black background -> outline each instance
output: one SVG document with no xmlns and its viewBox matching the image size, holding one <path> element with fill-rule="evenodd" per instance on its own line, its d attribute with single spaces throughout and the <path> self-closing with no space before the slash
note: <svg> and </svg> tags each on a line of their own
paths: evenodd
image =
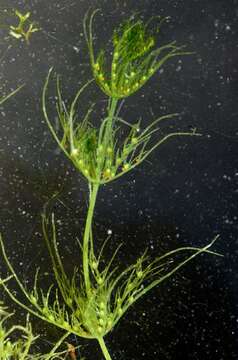
<svg viewBox="0 0 238 360">
<path fill-rule="evenodd" d="M 1 107 L 0 136 L 0 213 L 1 229 L 7 250 L 17 271 L 25 280 L 31 284 L 35 266 L 41 265 L 42 278 L 50 272 L 49 260 L 41 234 L 40 215 L 45 202 L 60 189 L 60 201 L 56 202 L 54 210 L 57 214 L 60 246 L 68 271 L 80 261 L 75 238 L 82 233 L 86 211 L 87 185 L 85 181 L 59 151 L 50 134 L 44 121 L 41 108 L 41 94 L 46 75 L 51 65 L 63 78 L 65 98 L 70 100 L 80 85 L 91 77 L 88 55 L 83 33 L 83 17 L 90 6 L 101 9 L 94 26 L 97 50 L 108 41 L 114 27 L 134 12 L 138 12 L 146 19 L 156 15 L 171 16 L 171 21 L 163 26 L 160 36 L 161 43 L 176 39 L 179 44 L 185 44 L 195 55 L 173 59 L 138 92 L 126 100 L 121 113 L 127 121 L 135 121 L 140 117 L 145 126 L 158 116 L 166 113 L 181 112 L 180 118 L 167 123 L 164 130 L 188 130 L 194 126 L 204 135 L 200 138 L 181 138 L 169 141 L 156 151 L 149 160 L 134 171 L 101 189 L 95 213 L 95 235 L 100 246 L 109 229 L 113 232 L 107 257 L 121 240 L 125 244 L 119 254 L 118 261 L 124 266 L 133 261 L 149 246 L 152 257 L 167 250 L 183 245 L 204 246 L 217 234 L 221 235 L 213 248 L 223 254 L 223 258 L 205 255 L 197 258 L 171 279 L 161 285 L 132 308 L 106 341 L 113 359 L 158 359 L 229 360 L 238 358 L 237 326 L 238 322 L 237 264 L 238 244 L 238 187 L 238 132 L 237 128 L 238 108 L 238 1 L 234 0 L 170 0 L 121 1 L 36 0 L 32 1 L 1 1 L 1 23 L 7 25 L 1 28 L 1 57 L 9 45 L 11 45 L 1 62 L 1 94 L 25 82 L 25 87 Z M 13 23 L 12 8 L 24 12 L 29 11 L 42 30 L 33 35 L 29 44 L 8 37 L 8 26 Z M 82 99 L 81 110 L 84 114 L 92 101 L 98 103 L 94 115 L 96 122 L 106 106 L 105 96 L 94 86 Z M 35 332 L 43 332 L 43 339 L 38 344 L 38 350 L 47 348 L 47 342 L 53 343 L 59 334 L 33 318 Z M 72 338 L 72 342 L 82 343 L 81 352 L 88 359 L 103 359 L 96 344 Z M 16 318 L 20 321 L 24 315 L 1 294 L 8 306 L 16 308 Z M 4 276 L 5 267 L 1 260 L 1 271 Z M 54 95 L 52 85 L 51 92 L 52 100 Z"/>
</svg>

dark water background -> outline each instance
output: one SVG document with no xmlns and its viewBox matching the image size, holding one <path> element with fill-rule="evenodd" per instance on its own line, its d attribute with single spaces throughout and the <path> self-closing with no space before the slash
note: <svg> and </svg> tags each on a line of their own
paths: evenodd
<svg viewBox="0 0 238 360">
<path fill-rule="evenodd" d="M 213 248 L 225 256 L 218 258 L 206 255 L 197 258 L 176 275 L 135 305 L 114 331 L 106 340 L 113 359 L 232 360 L 238 359 L 238 210 L 238 126 L 238 0 L 144 0 L 123 1 L 55 0 L 13 1 L 1 1 L 0 10 L 16 8 L 22 12 L 30 11 L 43 30 L 32 36 L 30 45 L 8 38 L 6 29 L 1 29 L 1 55 L 11 45 L 0 65 L 1 94 L 25 82 L 25 88 L 1 107 L 0 134 L 0 225 L 7 250 L 16 269 L 26 282 L 31 283 L 35 267 L 41 265 L 43 279 L 44 273 L 51 273 L 49 260 L 41 234 L 40 215 L 45 202 L 57 191 L 61 190 L 60 201 L 54 207 L 58 222 L 60 248 L 68 271 L 79 262 L 78 249 L 74 238 L 82 233 L 86 211 L 87 184 L 59 151 L 48 130 L 43 118 L 40 99 L 45 77 L 51 65 L 62 77 L 65 98 L 70 99 L 81 84 L 91 77 L 88 55 L 83 34 L 83 17 L 90 6 L 102 8 L 94 26 L 98 48 L 105 44 L 115 26 L 134 12 L 141 12 L 146 20 L 155 15 L 171 16 L 171 21 L 163 27 L 160 35 L 162 44 L 174 39 L 196 53 L 192 56 L 173 59 L 139 91 L 125 102 L 121 113 L 126 120 L 136 121 L 140 117 L 145 125 L 158 116 L 166 113 L 181 112 L 181 119 L 166 124 L 168 130 L 197 128 L 204 136 L 200 138 L 184 138 L 169 141 L 156 151 L 149 160 L 134 171 L 101 189 L 95 213 L 95 236 L 100 245 L 108 231 L 112 230 L 112 240 L 107 252 L 108 257 L 122 239 L 125 244 L 119 254 L 119 262 L 125 266 L 134 260 L 148 247 L 152 256 L 185 244 L 204 246 L 217 234 L 221 236 Z M 92 102 L 97 102 L 98 114 L 106 107 L 105 97 L 98 88 L 92 87 L 82 101 L 82 115 Z M 101 353 L 95 343 L 82 341 L 82 353 L 88 359 L 102 359 Z M 47 341 L 54 342 L 59 335 L 58 331 L 32 319 L 35 331 L 47 332 Z M 16 310 L 16 319 L 24 319 L 23 311 L 12 304 L 2 292 L 5 303 Z M 1 23 L 10 24 L 13 18 L 1 10 Z M 48 342 L 41 340 L 37 349 L 45 349 Z M 1 259 L 1 273 L 6 271 Z"/>
</svg>

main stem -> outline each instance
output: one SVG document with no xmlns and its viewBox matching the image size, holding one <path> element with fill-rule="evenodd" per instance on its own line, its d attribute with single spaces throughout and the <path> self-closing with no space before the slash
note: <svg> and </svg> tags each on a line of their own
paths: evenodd
<svg viewBox="0 0 238 360">
<path fill-rule="evenodd" d="M 89 246 L 90 234 L 92 227 L 92 222 L 94 211 L 97 195 L 99 187 L 99 184 L 92 184 L 91 186 L 90 184 L 89 205 L 87 215 L 86 223 L 84 232 L 83 243 L 83 271 L 85 283 L 86 293 L 89 297 L 90 291 L 90 285 L 89 264 Z"/>
<path fill-rule="evenodd" d="M 110 128 L 112 128 L 113 118 L 115 113 L 118 100 L 119 99 L 114 98 L 110 98 L 108 108 L 108 124 L 110 124 Z"/>
<path fill-rule="evenodd" d="M 103 338 L 99 338 L 97 339 L 99 343 L 103 354 L 106 360 L 112 360 L 112 359 L 109 353 Z"/>
<path fill-rule="evenodd" d="M 100 182 L 96 183 L 90 183 L 89 186 L 90 190 L 89 199 L 89 204 L 86 221 L 83 240 L 83 270 L 85 285 L 86 293 L 89 298 L 90 295 L 90 281 L 89 258 L 89 249 L 90 235 L 92 228 L 92 223 L 95 205 L 98 191 L 100 184 Z M 113 124 L 113 120 L 116 109 L 118 99 L 111 98 L 109 102 L 108 111 L 108 122 L 106 132 L 107 130 L 106 143 L 111 137 Z"/>
</svg>

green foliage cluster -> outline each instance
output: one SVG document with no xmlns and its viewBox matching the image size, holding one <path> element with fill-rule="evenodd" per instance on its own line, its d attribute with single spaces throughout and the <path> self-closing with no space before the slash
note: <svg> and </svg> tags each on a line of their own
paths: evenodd
<svg viewBox="0 0 238 360">
<path fill-rule="evenodd" d="M 33 335 L 31 325 L 29 321 L 29 314 L 27 317 L 25 326 L 19 325 L 13 325 L 9 328 L 6 324 L 7 320 L 14 314 L 9 314 L 6 309 L 0 301 L 0 360 L 44 360 L 63 359 L 63 355 L 65 355 L 65 351 L 63 352 L 56 352 L 57 348 L 61 343 L 63 339 L 60 339 L 60 343 L 59 341 L 50 353 L 42 355 L 42 354 L 31 353 L 32 346 L 35 341 L 38 337 Z M 0 285 L 5 285 L 6 281 L 10 280 L 10 278 L 0 281 Z"/>
<path fill-rule="evenodd" d="M 148 29 L 148 23 L 146 24 L 141 20 L 136 20 L 133 16 L 114 31 L 112 39 L 113 53 L 111 63 L 109 67 L 106 60 L 106 52 L 102 48 L 96 58 L 94 52 L 92 27 L 93 19 L 98 10 L 95 10 L 91 15 L 89 14 L 85 17 L 84 26 L 84 31 L 89 50 L 91 64 L 93 69 L 93 73 L 96 81 L 105 94 L 112 98 L 120 99 L 131 95 L 142 87 L 162 66 L 168 59 L 177 56 L 192 54 L 184 50 L 185 46 L 177 46 L 175 41 L 169 43 L 158 48 L 154 48 L 156 43 L 154 34 L 151 34 Z M 168 18 L 160 18 L 157 28 L 158 33 L 162 24 Z"/>
<path fill-rule="evenodd" d="M 29 20 L 31 13 L 27 12 L 25 15 L 20 13 L 17 9 L 15 12 L 16 17 L 18 18 L 18 22 L 17 26 L 10 25 L 10 29 L 9 34 L 17 39 L 22 39 L 28 43 L 29 45 L 30 36 L 31 38 L 32 34 L 40 30 L 40 29 L 36 27 L 34 23 Z"/>
<path fill-rule="evenodd" d="M 84 177 L 88 180 L 90 184 L 97 184 L 102 185 L 118 178 L 133 169 L 140 164 L 159 146 L 171 137 L 180 136 L 201 136 L 194 131 L 190 132 L 176 132 L 170 133 L 162 137 L 158 136 L 159 130 L 159 123 L 180 115 L 176 113 L 164 115 L 154 120 L 146 128 L 141 129 L 140 121 L 132 124 L 121 118 L 118 113 L 113 116 L 109 115 L 103 120 L 99 128 L 92 125 L 90 121 L 90 115 L 93 109 L 93 106 L 89 108 L 84 118 L 79 123 L 75 108 L 82 93 L 92 81 L 91 80 L 78 91 L 73 101 L 67 110 L 61 93 L 59 76 L 57 79 L 57 113 L 61 129 L 60 127 L 58 134 L 51 124 L 46 109 L 46 97 L 48 84 L 52 68 L 48 75 L 43 92 L 43 109 L 48 126 L 53 136 L 62 150 Z M 110 98 L 108 108 L 114 114 L 116 108 L 117 100 Z M 129 134 L 119 141 L 119 136 L 123 130 Z"/>
<path fill-rule="evenodd" d="M 20 360 L 26 360 L 30 359 L 29 351 L 32 344 L 35 339 L 32 333 L 31 327 L 28 320 L 25 327 L 16 325 L 11 327 L 10 329 L 5 329 L 4 323 L 10 316 L 2 305 L 0 305 L 0 359 L 3 360 L 13 359 Z M 25 338 L 20 338 L 18 334 L 18 340 L 12 342 L 9 338 L 13 333 L 18 331 L 25 335 Z M 40 358 L 37 356 L 36 354 L 36 358 Z"/>
</svg>

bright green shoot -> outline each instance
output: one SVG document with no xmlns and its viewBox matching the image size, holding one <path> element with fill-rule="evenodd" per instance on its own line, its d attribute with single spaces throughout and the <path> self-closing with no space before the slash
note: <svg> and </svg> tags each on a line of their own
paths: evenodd
<svg viewBox="0 0 238 360">
<path fill-rule="evenodd" d="M 30 18 L 31 13 L 27 12 L 26 14 L 22 14 L 17 10 L 16 9 L 15 14 L 18 19 L 18 23 L 17 26 L 10 25 L 10 29 L 9 34 L 13 37 L 17 39 L 21 39 L 25 40 L 29 45 L 30 36 L 31 38 L 32 34 L 40 30 L 40 29 L 36 27 L 34 22 L 31 22 L 29 18 Z"/>
<path fill-rule="evenodd" d="M 108 107 L 108 115 L 97 128 L 90 123 L 90 115 L 93 110 L 93 104 L 89 109 L 83 119 L 80 122 L 76 113 L 76 106 L 80 96 L 85 89 L 92 83 L 92 80 L 86 83 L 77 93 L 69 108 L 67 109 L 61 93 L 59 76 L 57 79 L 57 114 L 61 128 L 58 134 L 54 128 L 47 114 L 46 98 L 51 69 L 47 77 L 44 88 L 42 100 L 43 104 L 43 109 L 46 121 L 53 136 L 61 149 L 74 165 L 91 184 L 100 185 L 110 182 L 118 178 L 133 169 L 144 161 L 154 150 L 172 137 L 181 136 L 202 136 L 194 131 L 186 132 L 173 132 L 163 136 L 159 132 L 159 123 L 163 121 L 168 120 L 179 115 L 178 113 L 164 115 L 152 121 L 148 126 L 143 129 L 139 121 L 133 124 L 126 121 L 121 118 L 116 110 L 117 104 L 117 100 L 110 99 Z M 125 129 L 128 133 L 123 140 L 119 140 L 120 133 Z"/>
<path fill-rule="evenodd" d="M 156 39 L 154 35 L 149 29 L 149 25 L 150 21 L 145 25 L 141 19 L 136 20 L 133 16 L 114 31 L 112 39 L 112 45 L 113 49 L 111 62 L 107 63 L 106 53 L 103 48 L 96 57 L 94 51 L 92 26 L 94 17 L 99 10 L 94 10 L 90 16 L 90 12 L 87 13 L 84 20 L 84 31 L 89 51 L 91 65 L 93 70 L 93 74 L 97 83 L 107 96 L 117 99 L 124 98 L 131 95 L 142 87 L 163 65 L 167 60 L 173 57 L 178 56 L 191 54 L 192 53 L 184 50 L 185 46 L 177 46 L 175 40 L 158 48 L 154 48 Z M 157 26 L 157 32 L 159 32 L 162 23 L 168 20 L 168 18 L 162 18 L 158 17 L 159 22 Z"/>
</svg>

